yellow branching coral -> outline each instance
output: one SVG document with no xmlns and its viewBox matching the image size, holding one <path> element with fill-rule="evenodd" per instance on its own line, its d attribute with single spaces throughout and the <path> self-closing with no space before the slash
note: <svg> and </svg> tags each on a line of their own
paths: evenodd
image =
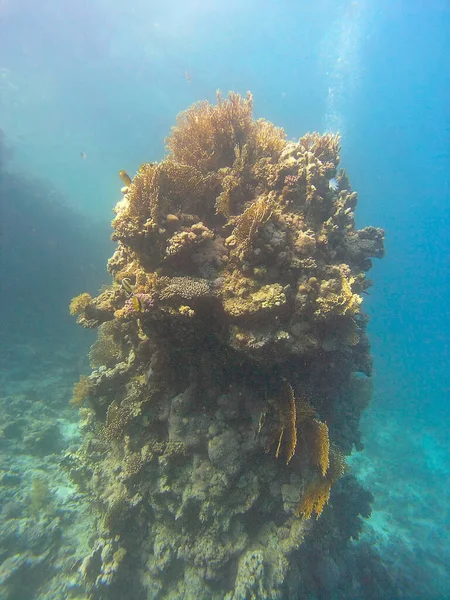
<svg viewBox="0 0 450 600">
<path fill-rule="evenodd" d="M 284 131 L 280 128 L 274 127 L 272 123 L 261 119 L 253 122 L 252 130 L 247 143 L 243 146 L 235 146 L 235 159 L 232 168 L 224 168 L 219 171 L 221 180 L 222 190 L 216 201 L 216 212 L 228 218 L 233 214 L 238 214 L 249 198 L 254 196 L 258 182 L 266 179 L 286 143 Z"/>
<path fill-rule="evenodd" d="M 69 308 L 70 315 L 74 316 L 83 313 L 90 304 L 92 300 L 91 294 L 87 293 L 82 293 L 72 299 L 70 303 Z"/>
<path fill-rule="evenodd" d="M 314 408 L 305 398 L 300 398 L 297 404 L 297 419 L 298 425 L 304 435 L 307 446 L 308 458 L 311 465 L 318 467 L 324 476 L 329 468 L 329 456 L 330 444 L 328 426 L 317 418 L 316 412 Z"/>
<path fill-rule="evenodd" d="M 149 163 L 141 165 L 133 180 L 128 192 L 127 197 L 129 204 L 129 216 L 144 221 L 151 216 L 153 217 L 157 209 L 158 195 L 159 188 L 158 183 L 159 166 Z"/>
<path fill-rule="evenodd" d="M 318 468 L 323 478 L 327 474 L 330 464 L 330 444 L 328 426 L 317 418 L 315 409 L 305 399 L 295 400 L 293 389 L 287 381 L 283 379 L 280 391 L 276 398 L 272 402 L 277 413 L 277 423 L 270 434 L 267 447 L 267 452 L 276 440 L 278 442 L 275 454 L 277 459 L 281 452 L 286 455 L 288 464 L 295 453 L 297 444 L 297 430 L 299 430 L 306 444 L 309 464 Z"/>
<path fill-rule="evenodd" d="M 308 459 L 310 464 L 319 468 L 323 476 L 326 474 L 329 467 L 329 458 L 330 444 L 328 426 L 317 418 L 316 410 L 306 399 L 302 398 L 297 402 L 297 419 L 298 425 L 304 435 L 307 447 Z"/>
<path fill-rule="evenodd" d="M 296 407 L 294 393 L 292 387 L 285 381 L 283 381 L 284 393 L 287 398 L 286 423 L 285 427 L 286 431 L 286 444 L 285 449 L 286 459 L 286 463 L 289 463 L 295 452 L 297 441 Z"/>
<path fill-rule="evenodd" d="M 154 251 L 153 258 L 163 253 L 167 238 L 166 230 L 171 233 L 180 225 L 191 225 L 199 221 L 196 211 L 200 208 L 205 217 L 214 214 L 214 199 L 219 186 L 215 176 L 202 175 L 199 170 L 190 165 L 179 164 L 171 160 L 165 160 L 158 164 L 145 164 L 141 166 L 124 197 L 116 206 L 116 216 L 112 223 L 114 228 L 113 239 L 123 242 L 141 255 L 143 250 L 152 247 Z M 150 241 L 142 247 L 143 238 Z"/>
</svg>

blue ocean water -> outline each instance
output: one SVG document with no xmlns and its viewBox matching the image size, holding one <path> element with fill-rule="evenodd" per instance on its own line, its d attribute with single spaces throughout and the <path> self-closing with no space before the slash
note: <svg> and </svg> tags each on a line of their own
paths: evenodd
<svg viewBox="0 0 450 600">
<path fill-rule="evenodd" d="M 450 598 L 450 515 L 448 422 L 450 401 L 449 363 L 450 199 L 450 6 L 446 0 L 375 0 L 299 2 L 174 0 L 168 2 L 85 0 L 71 3 L 54 0 L 0 0 L 0 188 L 2 212 L 1 313 L 1 392 L 4 418 L 0 448 L 3 458 L 0 493 L 3 506 L 0 579 L 6 598 L 64 597 L 40 594 L 41 579 L 23 565 L 34 563 L 36 538 L 8 525 L 26 494 L 38 499 L 38 478 L 57 477 L 60 453 L 79 442 L 76 413 L 67 405 L 75 379 L 88 371 L 87 353 L 93 336 L 77 327 L 66 310 L 71 297 L 85 290 L 93 294 L 110 280 L 104 265 L 114 249 L 108 235 L 113 206 L 120 198 L 120 168 L 133 175 L 141 163 L 163 158 L 164 141 L 179 112 L 198 100 L 215 101 L 216 90 L 254 93 L 255 118 L 263 117 L 284 128 L 291 140 L 309 131 L 341 131 L 341 161 L 359 195 L 357 226 L 375 225 L 386 230 L 386 257 L 370 272 L 374 285 L 365 301 L 374 361 L 374 397 L 362 420 L 364 451 L 350 458 L 351 470 L 375 498 L 363 535 L 364 541 L 379 552 L 381 563 L 403 591 L 402 598 Z M 59 485 L 54 502 L 62 524 L 48 548 L 69 531 L 76 514 L 76 493 Z M 9 584 L 17 573 L 32 578 L 26 592 Z M 381 581 L 372 581 L 366 598 L 385 598 Z M 67 568 L 59 556 L 53 571 Z"/>
</svg>

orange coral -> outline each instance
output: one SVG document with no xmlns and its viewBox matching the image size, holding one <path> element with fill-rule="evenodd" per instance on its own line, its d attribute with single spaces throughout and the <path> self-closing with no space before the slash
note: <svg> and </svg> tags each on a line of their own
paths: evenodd
<svg viewBox="0 0 450 600">
<path fill-rule="evenodd" d="M 153 221 L 159 225 L 161 216 L 173 213 L 177 214 L 181 213 L 194 214 L 200 212 L 204 215 L 213 214 L 214 204 L 211 198 L 215 196 L 217 185 L 217 177 L 213 174 L 203 174 L 196 166 L 185 164 L 180 164 L 173 160 L 167 159 L 159 164 L 158 186 L 159 184 L 158 212 L 154 211 L 152 215 Z"/>
<path fill-rule="evenodd" d="M 329 466 L 329 454 L 330 446 L 328 426 L 317 418 L 316 412 L 314 408 L 306 399 L 303 398 L 298 401 L 297 414 L 297 422 L 304 432 L 307 445 L 309 463 L 319 468 L 323 476 L 327 473 Z"/>
</svg>

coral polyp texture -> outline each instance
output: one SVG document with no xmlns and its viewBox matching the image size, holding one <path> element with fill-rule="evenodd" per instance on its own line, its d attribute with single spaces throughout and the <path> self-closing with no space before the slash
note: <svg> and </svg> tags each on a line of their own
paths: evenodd
<svg viewBox="0 0 450 600">
<path fill-rule="evenodd" d="M 306 590 L 315 577 L 302 571 L 308 553 L 320 542 L 330 554 L 338 545 L 329 539 L 335 534 L 345 544 L 345 531 L 357 531 L 358 513 L 367 514 L 367 502 L 361 509 L 351 495 L 358 485 L 345 471 L 345 456 L 354 447 L 361 448 L 358 420 L 367 401 L 371 359 L 362 300 L 371 282 L 365 277 L 374 257 L 383 257 L 383 231 L 371 226 L 357 231 L 354 218 L 357 198 L 344 171 L 339 169 L 339 135 L 311 133 L 294 142 L 270 122 L 252 117 L 252 97 L 230 93 L 226 100 L 219 95 L 216 106 L 202 101 L 180 114 L 167 142 L 168 154 L 160 163 L 142 164 L 115 208 L 113 238 L 118 246 L 107 266 L 113 282 L 96 297 L 83 294 L 72 301 L 71 310 L 82 326 L 98 328 L 98 337 L 89 354 L 94 371 L 75 388 L 74 403 L 81 403 L 86 443 L 66 461 L 74 478 L 88 489 L 99 515 L 94 547 L 81 568 L 92 598 L 207 598 L 228 600 L 287 597 L 291 589 Z M 348 495 L 348 513 L 333 514 L 333 487 Z M 318 522 L 352 520 L 329 529 L 339 533 L 314 535 Z"/>
</svg>

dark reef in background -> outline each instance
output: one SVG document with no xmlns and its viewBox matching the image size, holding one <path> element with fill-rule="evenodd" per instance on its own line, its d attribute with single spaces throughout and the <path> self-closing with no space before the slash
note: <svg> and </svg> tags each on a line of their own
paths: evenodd
<svg viewBox="0 0 450 600">
<path fill-rule="evenodd" d="M 50 343 L 55 347 L 67 346 L 67 340 L 82 339 L 67 313 L 67 301 L 81 285 L 96 290 L 105 276 L 104 262 L 110 251 L 109 234 L 107 228 L 98 223 L 93 223 L 69 207 L 62 196 L 47 182 L 33 178 L 22 172 L 14 172 L 9 164 L 13 151 L 7 142 L 5 134 L 0 130 L 0 189 L 1 235 L 1 279 L 0 308 L 2 316 L 0 334 L 4 343 L 10 347 L 15 344 Z"/>
</svg>

